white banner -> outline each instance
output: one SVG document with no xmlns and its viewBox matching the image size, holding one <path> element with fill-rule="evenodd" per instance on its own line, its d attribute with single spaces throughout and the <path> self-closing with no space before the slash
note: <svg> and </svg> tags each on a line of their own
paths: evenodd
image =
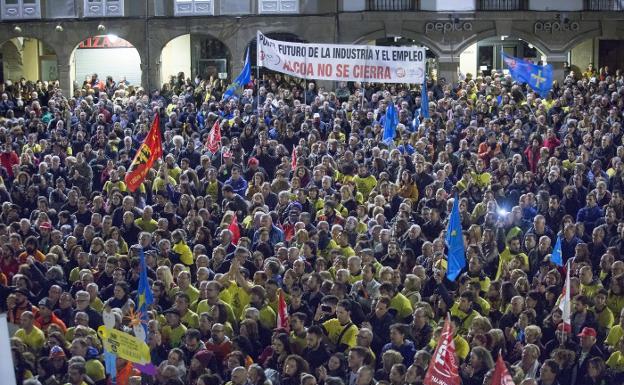
<svg viewBox="0 0 624 385">
<path fill-rule="evenodd" d="M 257 65 L 279 72 L 302 78 L 339 81 L 348 81 L 390 83 L 412 83 L 419 84 L 424 81 L 426 56 L 424 47 L 391 47 L 360 45 L 311 44 L 288 42 L 270 39 L 258 31 L 257 36 Z"/>
</svg>

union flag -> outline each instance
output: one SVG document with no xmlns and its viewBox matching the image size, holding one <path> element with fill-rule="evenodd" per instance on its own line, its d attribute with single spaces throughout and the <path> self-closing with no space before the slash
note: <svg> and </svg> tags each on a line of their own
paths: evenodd
<svg viewBox="0 0 624 385">
<path fill-rule="evenodd" d="M 498 359 L 497 359 L 494 373 L 492 377 L 491 385 L 514 385 L 514 381 L 509 372 L 502 357 L 502 353 L 499 353 Z"/>
<path fill-rule="evenodd" d="M 278 305 L 277 324 L 277 328 L 281 328 L 287 330 L 285 331 L 290 331 L 289 317 L 286 303 L 285 299 L 284 294 L 280 288 L 278 291 Z"/>
<path fill-rule="evenodd" d="M 221 146 L 221 131 L 218 119 L 216 120 L 210 132 L 206 142 L 206 147 L 213 155 L 217 152 Z"/>
<path fill-rule="evenodd" d="M 450 320 L 450 313 L 446 320 L 433 357 L 431 358 L 424 382 L 425 385 L 459 385 L 461 382 L 458 369 L 458 365 L 455 354 L 455 347 L 453 337 L 453 333 Z"/>
<path fill-rule="evenodd" d="M 138 150 L 125 176 L 125 182 L 129 190 L 133 192 L 138 188 L 145 179 L 149 170 L 157 159 L 162 157 L 163 154 L 160 130 L 159 116 L 157 114 L 153 121 L 151 129 Z"/>
</svg>

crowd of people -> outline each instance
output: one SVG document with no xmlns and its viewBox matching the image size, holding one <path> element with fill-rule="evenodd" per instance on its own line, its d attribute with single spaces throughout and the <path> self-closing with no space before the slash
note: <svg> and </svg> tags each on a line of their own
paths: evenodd
<svg viewBox="0 0 624 385">
<path fill-rule="evenodd" d="M 11 347 L 18 385 L 105 385 L 113 381 L 104 368 L 103 345 L 97 332 L 105 313 L 113 316 L 116 329 L 131 333 L 136 314 L 141 252 L 144 256 L 154 301 L 150 306 L 147 339 L 156 375 L 143 374 L 135 364 L 116 357 L 116 384 L 199 385 L 414 385 L 421 384 L 449 313 L 462 385 L 491 385 L 495 361 L 502 355 L 517 385 L 606 385 L 624 382 L 624 146 L 623 142 L 624 78 L 620 71 L 590 69 L 558 79 L 544 99 L 499 71 L 450 82 L 428 79 L 429 117 L 423 117 L 421 86 L 341 83 L 331 89 L 277 74 L 266 74 L 250 83 L 233 99 L 221 100 L 227 84 L 213 79 L 174 77 L 157 92 L 95 76 L 65 96 L 56 83 L 22 81 L 0 84 L 0 305 L 12 327 Z M 159 116 L 164 154 L 137 190 L 130 192 L 123 179 L 155 116 Z M 453 282 L 447 278 L 447 222 L 454 200 L 458 198 L 467 267 Z M 394 142 L 382 142 L 386 109 L 392 103 L 397 107 L 399 121 Z M 563 322 L 560 302 L 568 268 L 570 275 L 571 323 Z M 205 144 L 217 120 L 223 136 L 218 150 L 211 154 Z M 564 267 L 551 262 L 552 249 L 560 240 Z M 278 316 L 280 297 L 286 298 L 288 322 Z"/>
</svg>

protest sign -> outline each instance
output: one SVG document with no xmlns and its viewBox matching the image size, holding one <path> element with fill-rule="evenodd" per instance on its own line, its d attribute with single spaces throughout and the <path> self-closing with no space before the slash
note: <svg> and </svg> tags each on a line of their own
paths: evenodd
<svg viewBox="0 0 624 385">
<path fill-rule="evenodd" d="M 149 363 L 151 360 L 150 352 L 149 348 L 145 342 L 140 340 L 136 337 L 124 332 L 104 326 L 100 326 L 98 329 L 98 333 L 102 339 L 105 350 L 114 354 L 121 358 L 134 363 L 143 364 Z"/>
<path fill-rule="evenodd" d="M 270 39 L 258 31 L 257 36 L 257 65 L 279 72 L 307 79 L 388 83 L 415 83 L 420 84 L 424 81 L 426 60 L 425 47 L 392 47 L 361 45 L 315 44 L 288 42 Z"/>
</svg>

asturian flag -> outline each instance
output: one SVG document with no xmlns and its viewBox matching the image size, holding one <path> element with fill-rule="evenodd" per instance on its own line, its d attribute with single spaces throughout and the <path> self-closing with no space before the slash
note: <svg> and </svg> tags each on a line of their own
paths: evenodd
<svg viewBox="0 0 624 385">
<path fill-rule="evenodd" d="M 239 75 L 223 94 L 223 99 L 227 100 L 235 94 L 239 87 L 242 87 L 247 84 L 251 81 L 251 67 L 249 57 L 249 47 L 247 48 L 245 63 L 241 72 Z"/>
<path fill-rule="evenodd" d="M 548 64 L 543 66 L 534 64 L 522 59 L 510 56 L 502 52 L 502 58 L 504 63 L 508 66 L 509 72 L 513 79 L 522 83 L 526 83 L 535 91 L 540 94 L 541 97 L 545 97 L 552 88 L 553 80 L 553 70 L 552 65 Z"/>
</svg>

